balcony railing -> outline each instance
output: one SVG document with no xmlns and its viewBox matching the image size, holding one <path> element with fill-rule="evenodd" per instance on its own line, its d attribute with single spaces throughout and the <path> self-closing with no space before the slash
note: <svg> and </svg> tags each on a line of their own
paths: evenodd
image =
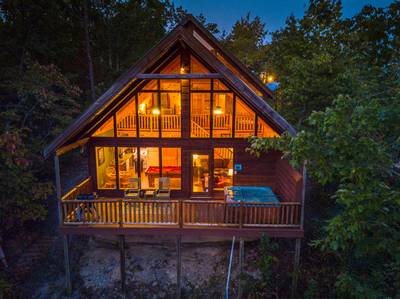
<svg viewBox="0 0 400 299">
<path fill-rule="evenodd" d="M 91 200 L 77 200 L 77 195 L 92 193 L 90 177 L 62 196 L 61 209 L 62 225 L 84 225 L 88 224 L 130 226 L 134 225 L 155 226 L 202 227 L 206 226 L 211 227 L 233 228 L 266 227 L 300 227 L 301 207 L 300 202 L 258 203 L 233 203 L 220 200 L 193 200 L 185 199 L 179 200 L 175 199 L 167 200 L 133 200 L 121 198 L 102 198 Z"/>
</svg>

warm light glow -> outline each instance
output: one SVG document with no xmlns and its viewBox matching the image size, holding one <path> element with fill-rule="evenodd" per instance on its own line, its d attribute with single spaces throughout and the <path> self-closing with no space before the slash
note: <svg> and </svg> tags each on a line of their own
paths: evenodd
<svg viewBox="0 0 400 299">
<path fill-rule="evenodd" d="M 198 154 L 193 154 L 193 159 L 196 160 L 199 158 Z"/>
<path fill-rule="evenodd" d="M 275 79 L 274 78 L 272 75 L 269 75 L 267 78 L 267 82 L 270 83 L 274 82 Z"/>
<path fill-rule="evenodd" d="M 158 108 L 154 108 L 152 111 L 152 114 L 157 115 L 161 114 L 160 113 L 160 110 Z"/>
<path fill-rule="evenodd" d="M 220 106 L 215 106 L 217 107 L 213 110 L 213 114 L 218 115 L 224 114 L 223 113 L 223 111 Z"/>
<path fill-rule="evenodd" d="M 183 67 L 180 68 L 180 73 L 183 74 L 185 73 L 185 68 Z"/>
<path fill-rule="evenodd" d="M 143 103 L 139 105 L 139 110 L 140 112 L 144 112 L 146 107 L 146 105 L 147 104 Z"/>
<path fill-rule="evenodd" d="M 229 169 L 228 170 L 228 176 L 233 176 L 233 169 L 231 168 Z"/>
</svg>

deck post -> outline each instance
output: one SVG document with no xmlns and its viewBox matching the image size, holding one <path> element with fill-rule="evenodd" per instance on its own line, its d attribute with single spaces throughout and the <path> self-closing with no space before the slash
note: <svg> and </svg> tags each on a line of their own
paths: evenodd
<svg viewBox="0 0 400 299">
<path fill-rule="evenodd" d="M 70 270 L 70 266 L 69 247 L 69 240 L 68 235 L 63 234 L 63 242 L 64 256 L 65 272 L 65 276 L 66 290 L 67 296 L 70 296 L 72 292 L 71 281 Z"/>
<path fill-rule="evenodd" d="M 239 247 L 239 281 L 238 294 L 238 298 L 241 299 L 242 299 L 243 295 L 243 271 L 244 253 L 244 240 L 241 236 L 240 238 Z"/>
<path fill-rule="evenodd" d="M 177 298 L 180 299 L 181 299 L 182 288 L 181 283 L 181 269 L 182 271 L 181 264 L 181 237 L 179 234 L 177 237 Z"/>
<path fill-rule="evenodd" d="M 293 278 L 292 283 L 292 287 L 291 298 L 295 298 L 296 297 L 297 287 L 299 275 L 299 270 L 300 254 L 301 244 L 301 240 L 300 238 L 296 238 L 295 241 L 295 248 L 294 263 Z"/>
<path fill-rule="evenodd" d="M 120 241 L 120 262 L 121 282 L 121 289 L 122 297 L 125 298 L 127 297 L 126 284 L 126 276 L 125 257 L 125 239 L 124 235 L 120 235 L 119 237 Z"/>
<path fill-rule="evenodd" d="M 60 170 L 59 161 L 59 157 L 56 153 L 56 155 L 54 155 L 54 159 L 55 177 L 56 193 L 57 199 L 57 203 L 58 215 L 59 225 L 62 225 L 63 223 L 62 219 L 61 200 L 61 189 Z"/>
</svg>

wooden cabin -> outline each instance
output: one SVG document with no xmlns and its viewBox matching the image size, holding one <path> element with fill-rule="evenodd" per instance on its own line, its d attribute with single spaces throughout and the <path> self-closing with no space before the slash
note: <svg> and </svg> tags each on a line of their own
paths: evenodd
<svg viewBox="0 0 400 299">
<path fill-rule="evenodd" d="M 305 167 L 300 172 L 289 165 L 280 152 L 271 152 L 260 157 L 251 156 L 247 151 L 249 137 L 277 138 L 285 132 L 296 135 L 294 128 L 270 106 L 274 95 L 259 79 L 231 54 L 223 48 L 213 36 L 192 17 L 188 17 L 174 29 L 123 75 L 93 104 L 44 150 L 44 157 L 54 156 L 60 228 L 63 235 L 67 291 L 71 290 L 68 236 L 72 234 L 103 234 L 116 235 L 120 237 L 122 291 L 126 296 L 125 271 L 125 235 L 169 235 L 177 237 L 177 298 L 181 297 L 181 236 L 236 236 L 240 238 L 240 256 L 243 256 L 244 237 L 258 237 L 265 233 L 271 237 L 295 238 L 295 274 L 299 262 L 300 240 L 303 236 Z M 87 152 L 89 176 L 62 195 L 59 160 L 60 156 L 76 148 Z M 297 273 L 293 278 L 293 291 L 297 280 Z"/>
<path fill-rule="evenodd" d="M 247 151 L 249 137 L 278 138 L 282 133 L 297 134 L 292 126 L 271 107 L 273 96 L 270 90 L 236 58 L 222 47 L 214 37 L 191 16 L 174 29 L 123 75 L 111 87 L 44 150 L 45 158 L 54 155 L 55 159 L 60 226 L 65 234 L 81 233 L 140 234 L 185 234 L 258 236 L 265 233 L 275 237 L 301 238 L 303 234 L 304 182 L 303 174 L 289 165 L 280 152 L 272 152 L 260 157 L 251 156 Z M 89 177 L 65 194 L 61 194 L 59 162 L 59 156 L 79 147 L 88 152 Z M 250 198 L 235 198 L 241 192 L 234 192 L 232 187 L 260 187 L 270 190 L 275 202 L 271 204 L 267 197 L 254 201 Z M 160 189 L 159 178 L 168 178 L 170 195 L 161 199 L 156 196 Z M 140 179 L 140 194 L 133 199 L 126 196 L 126 190 L 131 189 L 135 178 Z"/>
</svg>

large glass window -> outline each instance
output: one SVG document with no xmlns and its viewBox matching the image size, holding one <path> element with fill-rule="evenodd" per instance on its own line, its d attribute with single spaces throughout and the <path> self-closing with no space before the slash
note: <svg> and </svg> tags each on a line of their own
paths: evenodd
<svg viewBox="0 0 400 299">
<path fill-rule="evenodd" d="M 168 92 L 170 93 L 161 93 L 161 119 L 162 137 L 167 138 L 174 138 L 181 137 L 181 93 Z"/>
<path fill-rule="evenodd" d="M 181 80 L 175 80 L 169 79 L 167 80 L 160 80 L 160 88 L 161 90 L 176 91 L 180 91 L 181 89 Z"/>
<path fill-rule="evenodd" d="M 280 135 L 272 129 L 268 124 L 259 117 L 258 120 L 258 128 L 257 135 L 258 137 L 269 138 L 276 137 Z"/>
<path fill-rule="evenodd" d="M 116 176 L 115 153 L 115 147 L 95 147 L 96 164 L 97 174 L 97 183 L 98 189 L 116 189 Z"/>
<path fill-rule="evenodd" d="M 233 186 L 233 148 L 214 148 L 214 190 L 223 190 L 227 186 Z"/>
<path fill-rule="evenodd" d="M 230 93 L 214 93 L 213 108 L 213 137 L 218 138 L 228 138 L 232 137 L 232 130 L 233 108 L 233 95 Z"/>
<path fill-rule="evenodd" d="M 136 137 L 136 109 L 135 100 L 131 99 L 116 113 L 117 131 L 117 137 Z"/>
<path fill-rule="evenodd" d="M 191 98 L 190 102 L 191 110 L 190 108 L 191 118 L 191 137 L 198 138 L 206 138 L 210 137 L 210 93 L 191 93 Z"/>
<path fill-rule="evenodd" d="M 158 105 L 157 93 L 153 92 L 142 92 L 138 94 L 138 107 L 139 129 L 139 137 L 159 137 L 159 123 L 160 109 Z"/>
<path fill-rule="evenodd" d="M 114 118 L 111 116 L 106 122 L 97 129 L 93 135 L 95 137 L 114 137 Z"/>
<path fill-rule="evenodd" d="M 238 98 L 236 98 L 235 121 L 235 138 L 246 138 L 254 135 L 255 133 L 255 114 L 243 101 Z"/>
<path fill-rule="evenodd" d="M 130 187 L 130 178 L 138 178 L 138 163 L 137 147 L 118 147 L 118 158 L 119 180 L 119 189 L 126 189 Z"/>
<path fill-rule="evenodd" d="M 149 80 L 151 81 L 147 81 L 147 82 L 143 88 L 141 89 L 146 90 L 157 90 L 158 88 L 158 81 L 156 80 Z"/>
<path fill-rule="evenodd" d="M 162 177 L 170 177 L 170 185 L 171 189 L 180 190 L 181 188 L 181 172 L 182 174 L 181 165 L 181 148 L 162 148 Z"/>
<path fill-rule="evenodd" d="M 142 188 L 146 189 L 150 189 L 157 188 L 158 181 L 157 178 L 159 178 L 160 174 L 159 151 L 159 147 L 140 147 L 140 168 L 141 174 Z"/>
<path fill-rule="evenodd" d="M 179 54 L 177 57 L 176 57 L 161 70 L 160 73 L 165 74 L 180 74 L 181 72 L 181 58 Z"/>
</svg>

